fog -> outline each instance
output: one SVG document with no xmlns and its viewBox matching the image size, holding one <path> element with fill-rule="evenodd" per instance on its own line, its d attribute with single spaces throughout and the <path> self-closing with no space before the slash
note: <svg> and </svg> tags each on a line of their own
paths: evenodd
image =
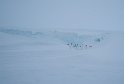
<svg viewBox="0 0 124 84">
<path fill-rule="evenodd" d="M 5 27 L 11 27 L 13 26 L 21 28 L 36 28 L 40 29 L 44 28 L 53 29 L 70 29 L 68 30 L 77 29 L 89 29 L 94 30 L 92 29 L 105 30 L 124 30 L 124 23 L 123 25 L 124 19 L 124 4 L 123 6 L 124 2 L 123 0 L 0 0 L 0 26 Z"/>
<path fill-rule="evenodd" d="M 0 0 L 0 84 L 124 84 L 124 23 L 123 25 L 124 19 L 124 0 L 63 0 Z"/>
</svg>

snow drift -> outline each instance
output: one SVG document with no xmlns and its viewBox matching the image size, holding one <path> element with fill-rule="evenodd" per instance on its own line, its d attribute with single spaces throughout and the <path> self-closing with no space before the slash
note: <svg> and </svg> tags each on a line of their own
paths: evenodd
<svg viewBox="0 0 124 84">
<path fill-rule="evenodd" d="M 11 29 L 5 28 L 0 28 L 0 83 L 3 84 L 57 84 L 123 84 L 124 82 L 123 77 L 124 79 L 124 66 L 123 68 L 124 60 L 124 51 L 123 53 L 124 47 L 124 33 L 122 32 L 116 32 L 108 31 L 110 32 L 102 31 L 89 31 L 72 32 L 56 31 L 43 31 L 43 30 L 36 32 L 30 30 L 30 31 L 14 29 L 10 28 Z"/>
</svg>

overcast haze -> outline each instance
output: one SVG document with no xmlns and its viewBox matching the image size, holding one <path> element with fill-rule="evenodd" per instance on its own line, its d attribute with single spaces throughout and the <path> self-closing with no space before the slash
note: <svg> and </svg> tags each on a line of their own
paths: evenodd
<svg viewBox="0 0 124 84">
<path fill-rule="evenodd" d="M 0 84 L 124 84 L 124 0 L 64 0 L 0 0 Z"/>
<path fill-rule="evenodd" d="M 109 30 L 124 30 L 124 23 L 123 25 L 124 19 L 124 1 L 122 0 L 0 0 L 0 26 L 15 26 L 19 27 L 38 28 L 45 28 L 54 29 L 52 28 L 58 29 L 56 28 L 65 29 L 81 29 L 79 28 L 86 29 L 90 29 Z"/>
</svg>

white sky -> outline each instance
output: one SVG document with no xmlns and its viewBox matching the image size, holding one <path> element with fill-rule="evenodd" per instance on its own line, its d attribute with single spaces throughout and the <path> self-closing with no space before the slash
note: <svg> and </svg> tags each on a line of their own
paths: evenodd
<svg viewBox="0 0 124 84">
<path fill-rule="evenodd" d="M 38 28 L 47 28 L 51 29 L 53 28 L 57 29 L 58 28 L 63 29 L 67 28 L 68 29 L 76 29 L 80 28 L 89 29 L 110 30 L 124 30 L 124 0 L 0 0 L 0 26 L 15 26 L 19 27 Z"/>
</svg>

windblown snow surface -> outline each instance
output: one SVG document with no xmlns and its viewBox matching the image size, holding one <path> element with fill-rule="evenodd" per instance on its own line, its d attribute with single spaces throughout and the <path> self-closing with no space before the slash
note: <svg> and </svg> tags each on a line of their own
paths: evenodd
<svg viewBox="0 0 124 84">
<path fill-rule="evenodd" d="M 70 31 L 72 32 L 64 31 L 48 31 L 40 30 L 42 31 L 25 30 L 21 30 L 10 28 L 0 28 L 0 84 L 124 84 L 124 32 L 104 31 L 88 31 L 84 30 L 80 31 Z"/>
</svg>

